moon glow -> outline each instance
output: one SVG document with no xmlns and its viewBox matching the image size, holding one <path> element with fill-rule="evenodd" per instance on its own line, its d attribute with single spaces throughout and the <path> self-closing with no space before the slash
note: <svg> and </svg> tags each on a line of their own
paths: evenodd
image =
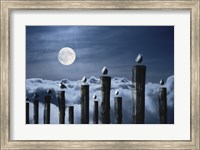
<svg viewBox="0 0 200 150">
<path fill-rule="evenodd" d="M 76 58 L 76 54 L 73 49 L 68 47 L 65 47 L 61 49 L 58 54 L 58 59 L 61 64 L 66 65 L 70 65 L 74 62 Z"/>
</svg>

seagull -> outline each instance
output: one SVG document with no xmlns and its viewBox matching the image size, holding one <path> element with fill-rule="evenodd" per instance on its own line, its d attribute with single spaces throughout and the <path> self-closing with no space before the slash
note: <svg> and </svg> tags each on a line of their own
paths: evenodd
<svg viewBox="0 0 200 150">
<path fill-rule="evenodd" d="M 84 76 L 81 81 L 85 83 L 86 83 L 87 79 L 85 76 Z"/>
<path fill-rule="evenodd" d="M 95 93 L 93 96 L 93 99 L 96 99 L 97 97 Z"/>
<path fill-rule="evenodd" d="M 59 85 L 60 88 L 63 89 L 67 87 L 61 82 Z"/>
<path fill-rule="evenodd" d="M 103 75 L 107 75 L 108 73 L 108 69 L 105 67 L 103 67 L 102 72 Z"/>
<path fill-rule="evenodd" d="M 162 78 L 159 83 L 161 84 L 159 85 L 164 85 L 164 80 Z"/>
<path fill-rule="evenodd" d="M 38 98 L 38 94 L 34 93 L 33 98 Z"/>
<path fill-rule="evenodd" d="M 139 53 L 135 60 L 136 63 L 141 63 L 143 60 L 143 56 L 140 54 Z"/>
<path fill-rule="evenodd" d="M 116 90 L 115 93 L 115 95 L 118 95 L 119 94 L 119 90 Z"/>
<path fill-rule="evenodd" d="M 49 94 L 53 93 L 52 92 L 52 90 L 48 89 L 47 92 Z"/>
</svg>

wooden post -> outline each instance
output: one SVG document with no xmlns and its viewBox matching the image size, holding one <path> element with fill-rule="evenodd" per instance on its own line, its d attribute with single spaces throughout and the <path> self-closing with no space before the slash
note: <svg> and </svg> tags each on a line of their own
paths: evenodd
<svg viewBox="0 0 200 150">
<path fill-rule="evenodd" d="M 26 124 L 29 124 L 29 102 L 27 97 L 26 100 Z"/>
<path fill-rule="evenodd" d="M 58 95 L 58 99 L 59 113 L 59 124 L 65 124 L 65 91 L 59 91 Z"/>
<path fill-rule="evenodd" d="M 161 87 L 159 90 L 159 96 L 158 94 L 159 100 L 159 108 L 160 120 L 160 124 L 167 124 L 167 91 L 165 87 Z"/>
<path fill-rule="evenodd" d="M 44 124 L 50 124 L 50 104 L 51 96 L 50 95 L 46 95 L 44 101 Z"/>
<path fill-rule="evenodd" d="M 133 77 L 132 75 L 133 91 L 133 100 L 132 117 L 133 123 L 140 124 L 144 124 L 145 116 L 145 86 L 146 70 L 146 66 L 142 65 L 138 65 L 134 66 L 132 71 Z"/>
<path fill-rule="evenodd" d="M 100 119 L 102 124 L 110 124 L 110 93 L 111 81 L 111 77 L 109 76 L 101 76 L 102 86 L 101 90 L 102 96 L 101 109 L 100 113 L 101 115 Z"/>
<path fill-rule="evenodd" d="M 83 85 L 81 85 L 81 124 L 89 124 L 89 85 L 85 84 Z"/>
<path fill-rule="evenodd" d="M 98 124 L 98 118 L 99 120 L 98 115 L 98 101 L 96 99 L 94 102 L 94 108 L 93 112 L 94 110 L 93 115 L 93 124 Z"/>
<path fill-rule="evenodd" d="M 39 117 L 38 119 L 39 113 L 39 108 L 38 110 L 39 105 L 39 101 L 37 97 L 35 95 L 34 102 L 34 117 L 33 118 L 34 124 L 38 124 L 39 122 Z"/>
<path fill-rule="evenodd" d="M 115 118 L 115 123 L 118 124 L 122 124 L 122 97 L 114 97 L 114 104 Z"/>
<path fill-rule="evenodd" d="M 74 107 L 73 106 L 69 106 L 69 124 L 74 124 Z"/>
</svg>

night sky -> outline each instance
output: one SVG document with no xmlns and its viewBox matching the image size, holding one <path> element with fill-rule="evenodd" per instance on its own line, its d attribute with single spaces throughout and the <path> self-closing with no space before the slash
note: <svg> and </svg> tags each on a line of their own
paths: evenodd
<svg viewBox="0 0 200 150">
<path fill-rule="evenodd" d="M 135 65 L 135 59 L 140 52 L 144 56 L 142 64 L 147 65 L 146 82 L 158 82 L 162 77 L 165 81 L 169 76 L 174 74 L 174 26 L 26 26 L 26 78 L 39 78 L 51 80 L 60 80 L 64 78 L 67 78 L 71 80 L 80 80 L 84 75 L 88 78 L 92 76 L 99 77 L 101 76 L 101 69 L 105 66 L 108 68 L 110 77 L 124 77 L 131 80 L 132 72 L 132 66 Z M 69 47 L 75 50 L 76 56 L 76 60 L 72 65 L 66 66 L 61 64 L 58 60 L 58 51 L 64 47 Z"/>
</svg>

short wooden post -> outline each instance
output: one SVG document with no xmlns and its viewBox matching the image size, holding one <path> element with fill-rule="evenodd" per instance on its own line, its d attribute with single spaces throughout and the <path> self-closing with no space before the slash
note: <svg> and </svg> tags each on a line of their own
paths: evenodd
<svg viewBox="0 0 200 150">
<path fill-rule="evenodd" d="M 44 101 L 44 124 L 50 124 L 50 106 L 51 96 L 50 95 L 46 95 Z"/>
<path fill-rule="evenodd" d="M 114 97 L 114 104 L 115 118 L 115 123 L 118 124 L 122 124 L 122 97 Z"/>
<path fill-rule="evenodd" d="M 34 98 L 34 102 L 33 100 L 34 104 L 34 111 L 33 122 L 34 124 L 38 124 L 39 122 L 39 117 L 38 119 L 39 115 L 39 102 L 38 97 L 35 93 Z"/>
<path fill-rule="evenodd" d="M 74 107 L 73 106 L 69 106 L 69 124 L 74 124 Z"/>
<path fill-rule="evenodd" d="M 65 124 L 65 91 L 59 91 L 58 94 L 58 99 L 59 113 L 59 124 Z"/>
<path fill-rule="evenodd" d="M 133 68 L 132 72 L 133 76 L 132 75 L 133 91 L 133 100 L 132 117 L 133 123 L 140 124 L 144 124 L 145 118 L 145 86 L 146 70 L 146 66 L 142 65 L 135 65 Z"/>
<path fill-rule="evenodd" d="M 101 114 L 100 119 L 102 124 L 110 124 L 110 93 L 111 81 L 111 77 L 109 76 L 101 76 L 100 79 L 101 77 L 102 85 L 101 89 L 102 97 L 101 107 L 100 114 Z"/>
<path fill-rule="evenodd" d="M 167 124 L 167 91 L 165 87 L 161 87 L 159 90 L 159 96 L 158 94 L 159 100 L 159 108 L 160 120 L 160 124 Z"/>
<path fill-rule="evenodd" d="M 26 124 L 29 124 L 29 102 L 27 97 L 26 100 Z"/>
<path fill-rule="evenodd" d="M 98 101 L 96 99 L 94 102 L 94 108 L 93 112 L 94 110 L 93 115 L 93 124 L 98 124 L 98 118 L 99 120 L 98 115 Z"/>
<path fill-rule="evenodd" d="M 81 85 L 81 124 L 89 124 L 89 85 L 85 84 L 83 85 Z"/>
</svg>

